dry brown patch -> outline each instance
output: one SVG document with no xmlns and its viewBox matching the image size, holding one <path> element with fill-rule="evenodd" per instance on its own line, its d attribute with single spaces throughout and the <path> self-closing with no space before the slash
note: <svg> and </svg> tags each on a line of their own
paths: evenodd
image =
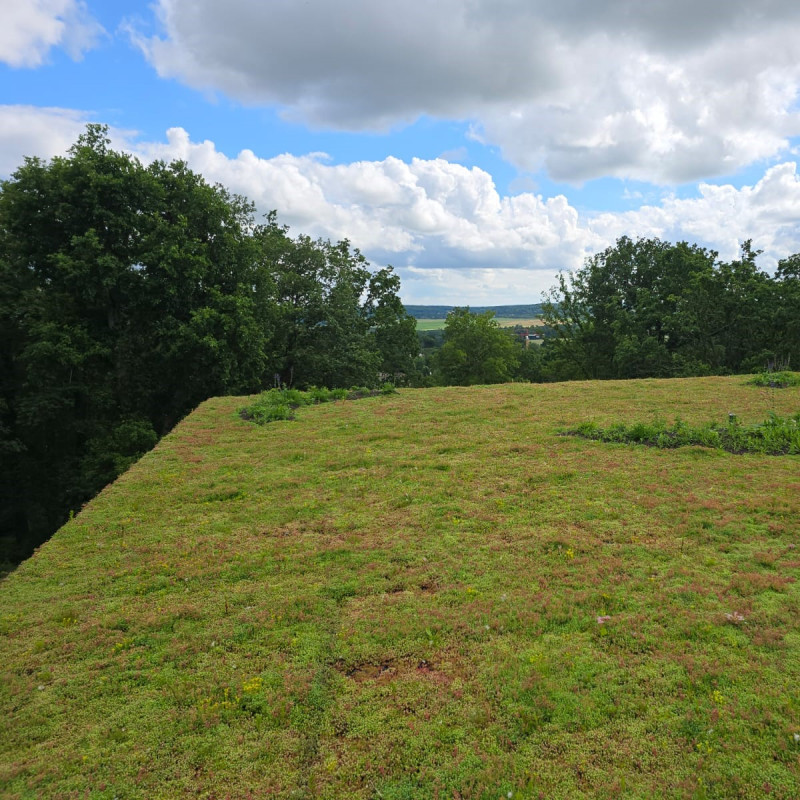
<svg viewBox="0 0 800 800">
<path fill-rule="evenodd" d="M 436 684 L 448 686 L 453 682 L 453 676 L 436 665 L 433 661 L 426 659 L 393 659 L 389 658 L 378 662 L 364 662 L 349 666 L 342 660 L 335 663 L 335 669 L 357 683 L 361 683 L 369 680 L 383 683 L 410 678 L 424 678 Z"/>
<path fill-rule="evenodd" d="M 785 591 L 787 585 L 795 582 L 795 578 L 775 575 L 766 575 L 758 573 L 744 573 L 735 577 L 730 583 L 729 588 L 741 596 L 747 596 L 760 593 L 769 590 L 777 592 L 781 592 Z"/>
<path fill-rule="evenodd" d="M 336 662 L 335 667 L 337 670 L 358 683 L 368 680 L 374 680 L 382 678 L 385 680 L 391 679 L 391 674 L 396 672 L 393 659 L 387 659 L 377 663 L 361 663 L 348 668 L 342 660 Z"/>
<path fill-rule="evenodd" d="M 753 642 L 756 646 L 773 649 L 781 649 L 785 647 L 785 638 L 782 631 L 774 628 L 758 630 L 753 635 Z"/>
</svg>

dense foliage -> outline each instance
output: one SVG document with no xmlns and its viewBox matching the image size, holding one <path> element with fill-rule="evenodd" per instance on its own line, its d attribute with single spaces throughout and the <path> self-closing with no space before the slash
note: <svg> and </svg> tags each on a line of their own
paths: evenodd
<svg viewBox="0 0 800 800">
<path fill-rule="evenodd" d="M 800 386 L 800 373 L 786 370 L 773 370 L 761 372 L 753 377 L 749 382 L 753 385 L 767 388 L 787 388 L 796 386 Z"/>
<path fill-rule="evenodd" d="M 555 333 L 544 348 L 548 374 L 554 379 L 689 376 L 755 371 L 776 363 L 799 363 L 800 354 L 800 254 L 780 262 L 774 277 L 756 267 L 757 252 L 746 242 L 739 260 L 728 263 L 718 261 L 716 252 L 684 243 L 672 244 L 655 239 L 632 240 L 623 236 L 614 246 L 588 259 L 581 270 L 561 276 L 543 310 L 543 318 Z"/>
<path fill-rule="evenodd" d="M 774 455 L 800 455 L 800 413 L 784 417 L 772 414 L 762 423 L 742 425 L 735 414 L 730 414 L 726 423 L 708 423 L 704 425 L 692 426 L 679 419 L 669 426 L 662 420 L 630 423 L 619 422 L 604 428 L 591 421 L 582 423 L 569 433 L 586 438 L 609 442 L 641 444 L 661 448 L 673 448 L 692 445 L 715 448 L 738 454 L 755 453 Z"/>
<path fill-rule="evenodd" d="M 444 331 L 444 343 L 437 357 L 437 366 L 444 383 L 451 385 L 466 385 L 500 383 L 511 380 L 519 363 L 518 350 L 509 334 L 498 326 L 491 311 L 478 314 L 466 308 L 457 308 L 448 314 Z"/>
<path fill-rule="evenodd" d="M 411 385 L 419 386 L 492 384 L 513 381 L 544 381 L 545 377 L 541 340 L 534 342 L 525 342 L 529 326 L 502 327 L 495 317 L 495 312 L 489 309 L 481 311 L 467 307 L 455 307 L 449 311 L 442 329 L 418 331 L 420 354 L 410 375 Z M 547 331 L 542 326 L 536 330 Z"/>
<path fill-rule="evenodd" d="M 386 382 L 378 390 L 367 387 L 354 387 L 349 390 L 343 388 L 329 389 L 325 387 L 311 387 L 305 391 L 285 387 L 269 389 L 263 392 L 254 400 L 239 411 L 241 417 L 262 426 L 271 422 L 291 420 L 295 419 L 294 411 L 301 407 L 348 399 L 352 400 L 366 397 L 393 394 L 397 391 L 392 383 Z"/>
<path fill-rule="evenodd" d="M 111 151 L 104 127 L 91 125 L 66 156 L 47 162 L 31 158 L 0 186 L 0 341 L 0 530 L 6 558 L 19 560 L 63 523 L 67 516 L 123 470 L 198 403 L 212 395 L 251 392 L 273 385 L 346 387 L 402 378 L 418 349 L 413 321 L 398 299 L 399 279 L 388 269 L 371 272 L 364 258 L 346 242 L 333 243 L 289 236 L 273 215 L 255 225 L 252 206 L 218 186 L 211 186 L 180 162 L 143 164 L 126 154 Z"/>
</svg>

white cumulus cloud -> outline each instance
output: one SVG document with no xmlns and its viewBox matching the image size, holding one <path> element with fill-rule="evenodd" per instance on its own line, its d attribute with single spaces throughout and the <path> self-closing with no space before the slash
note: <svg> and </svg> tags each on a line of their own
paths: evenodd
<svg viewBox="0 0 800 800">
<path fill-rule="evenodd" d="M 605 175 L 669 184 L 731 174 L 744 165 L 781 155 L 800 130 L 797 100 L 800 87 L 800 5 L 794 0 L 653 0 L 647 2 L 578 0 L 556 3 L 545 0 L 407 0 L 401 6 L 387 0 L 357 0 L 262 3 L 258 0 L 158 0 L 159 36 L 133 36 L 159 73 L 200 89 L 221 91 L 244 102 L 281 107 L 285 116 L 317 127 L 381 131 L 425 115 L 473 122 L 473 136 L 500 147 L 505 157 L 528 172 L 545 167 L 555 179 L 578 182 Z"/>
<path fill-rule="evenodd" d="M 260 214 L 274 209 L 293 232 L 337 240 L 347 238 L 376 265 L 394 264 L 403 280 L 403 297 L 409 302 L 486 303 L 533 302 L 554 283 L 557 270 L 578 268 L 585 257 L 614 243 L 619 236 L 662 238 L 671 241 L 685 240 L 716 249 L 724 259 L 735 258 L 745 238 L 764 251 L 760 264 L 771 270 L 779 259 L 800 251 L 800 177 L 792 160 L 771 167 L 751 186 L 701 184 L 693 197 L 679 198 L 667 193 L 661 201 L 624 212 L 580 213 L 564 196 L 546 197 L 528 190 L 514 195 L 501 195 L 488 172 L 439 159 L 402 161 L 396 158 L 340 164 L 331 164 L 324 154 L 288 155 L 262 158 L 247 149 L 234 156 L 223 153 L 210 141 L 195 142 L 183 128 L 172 128 L 163 142 L 138 142 L 130 133 L 111 131 L 115 146 L 136 154 L 142 161 L 180 159 L 211 182 L 218 182 L 255 202 Z M 15 125 L 18 132 L 0 136 L 0 171 L 9 174 L 25 154 L 46 157 L 65 152 L 89 116 L 75 111 L 0 106 L 0 131 L 7 132 Z"/>
<path fill-rule="evenodd" d="M 695 197 L 681 199 L 668 194 L 659 204 L 644 205 L 633 211 L 580 214 L 562 195 L 547 198 L 529 191 L 511 196 L 500 195 L 489 173 L 439 159 L 404 162 L 399 159 L 332 165 L 320 154 L 305 156 L 283 155 L 265 160 L 246 150 L 230 158 L 209 141 L 193 142 L 184 129 L 170 129 L 165 142 L 138 146 L 143 158 L 181 159 L 207 177 L 251 198 L 263 213 L 273 209 L 296 230 L 331 239 L 347 238 L 377 264 L 393 263 L 403 276 L 406 296 L 414 299 L 439 297 L 496 298 L 536 297 L 553 284 L 557 270 L 578 268 L 586 256 L 612 244 L 622 235 L 692 241 L 717 250 L 724 259 L 736 258 L 742 241 L 752 239 L 755 247 L 764 251 L 760 264 L 771 270 L 779 259 L 800 251 L 800 181 L 794 161 L 773 166 L 752 186 L 700 184 Z"/>
<path fill-rule="evenodd" d="M 73 59 L 77 59 L 94 44 L 103 29 L 88 13 L 85 3 L 78 0 L 1 0 L 0 5 L 2 20 L 0 27 L 0 61 L 14 67 L 36 67 L 42 64 L 52 47 L 63 47 Z"/>
<path fill-rule="evenodd" d="M 91 117 L 85 112 L 60 108 L 46 108 L 23 105 L 0 106 L 0 177 L 7 177 L 22 163 L 25 156 L 35 156 L 46 158 L 64 154 L 84 130 Z"/>
</svg>

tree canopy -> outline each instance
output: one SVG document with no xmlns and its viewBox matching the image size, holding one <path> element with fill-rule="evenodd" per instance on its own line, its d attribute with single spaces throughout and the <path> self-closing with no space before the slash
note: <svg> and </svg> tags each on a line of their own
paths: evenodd
<svg viewBox="0 0 800 800">
<path fill-rule="evenodd" d="M 83 503 L 151 446 L 197 403 L 212 395 L 253 392 L 275 383 L 330 386 L 374 385 L 387 375 L 402 380 L 418 350 L 413 323 L 398 298 L 399 280 L 390 267 L 372 272 L 364 258 L 345 241 L 337 243 L 292 237 L 273 215 L 256 225 L 252 204 L 218 186 L 211 186 L 181 162 L 142 164 L 132 156 L 112 150 L 104 126 L 89 126 L 67 155 L 48 162 L 29 158 L 0 188 L 0 455 L 0 536 L 14 560 L 27 554 Z"/>
<path fill-rule="evenodd" d="M 561 275 L 543 309 L 543 318 L 553 331 L 544 348 L 546 368 L 553 378 L 617 378 L 683 376 L 730 373 L 760 369 L 770 362 L 800 361 L 797 314 L 800 286 L 797 255 L 781 263 L 774 278 L 756 266 L 757 254 L 746 241 L 739 259 L 728 263 L 719 261 L 716 253 L 695 245 L 622 237 L 615 245 L 589 258 L 579 271 Z"/>
<path fill-rule="evenodd" d="M 456 308 L 447 315 L 444 332 L 444 343 L 438 354 L 438 368 L 445 383 L 453 385 L 465 385 L 498 383 L 511 380 L 519 363 L 519 348 L 507 331 L 500 328 L 491 310 L 477 315 L 467 308 Z"/>
</svg>

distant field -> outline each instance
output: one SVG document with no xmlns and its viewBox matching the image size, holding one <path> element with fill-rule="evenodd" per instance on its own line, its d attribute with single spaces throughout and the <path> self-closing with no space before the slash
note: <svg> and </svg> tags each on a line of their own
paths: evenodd
<svg viewBox="0 0 800 800">
<path fill-rule="evenodd" d="M 527 327 L 540 326 L 544 324 L 540 317 L 519 318 L 499 317 L 494 317 L 501 327 L 512 327 L 516 325 L 529 326 Z M 417 331 L 442 330 L 445 326 L 445 319 L 417 319 Z"/>
<path fill-rule="evenodd" d="M 404 390 L 397 395 L 302 408 L 294 421 L 257 427 L 236 415 L 245 398 L 216 398 L 205 403 L 0 584 L 0 794 L 4 798 L 315 798 L 361 800 L 648 798 L 799 798 L 800 792 L 800 458 L 738 455 L 697 447 L 668 450 L 563 437 L 558 432 L 590 419 L 600 425 L 679 416 L 692 425 L 737 414 L 743 424 L 799 410 L 800 389 L 757 388 L 733 377 Z"/>
</svg>

